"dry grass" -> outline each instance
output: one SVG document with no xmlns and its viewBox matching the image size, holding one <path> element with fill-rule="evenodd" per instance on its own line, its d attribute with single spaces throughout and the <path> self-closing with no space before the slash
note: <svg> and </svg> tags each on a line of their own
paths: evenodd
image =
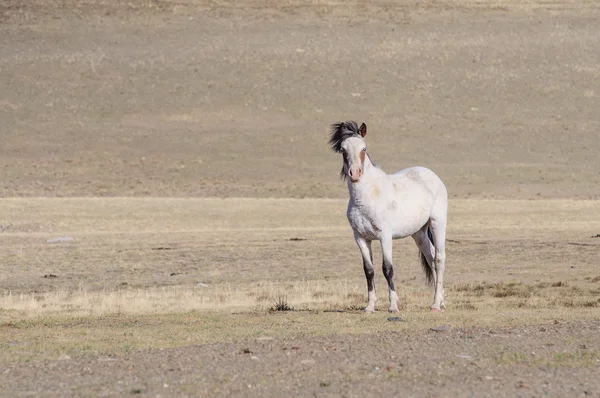
<svg viewBox="0 0 600 398">
<path fill-rule="evenodd" d="M 364 300 L 364 294 L 358 285 L 350 284 L 346 281 L 339 282 L 311 281 L 275 283 L 268 281 L 243 286 L 230 284 L 198 286 L 171 286 L 140 289 L 129 289 L 91 291 L 81 288 L 76 291 L 61 290 L 56 292 L 36 293 L 6 293 L 0 296 L 0 318 L 21 319 L 60 316 L 99 316 L 111 314 L 123 314 L 134 315 L 176 313 L 192 311 L 207 311 L 223 313 L 265 311 L 272 307 L 283 298 L 289 307 L 299 310 L 312 310 L 345 309 L 356 305 Z"/>
<path fill-rule="evenodd" d="M 111 291 L 106 290 L 92 291 L 81 288 L 76 291 L 61 290 L 56 292 L 38 293 L 6 293 L 0 296 L 0 319 L 26 319 L 71 316 L 102 316 L 112 314 L 140 315 L 208 311 L 215 313 L 263 312 L 276 307 L 284 301 L 290 310 L 303 311 L 346 311 L 361 310 L 365 304 L 365 294 L 363 285 L 346 280 L 339 282 L 314 280 L 297 282 L 258 282 L 254 284 L 233 286 L 229 284 L 210 286 L 172 286 L 137 289 L 128 288 Z M 541 309 L 600 308 L 600 300 L 597 289 L 584 290 L 576 286 L 567 286 L 566 282 L 539 283 L 535 285 L 516 283 L 491 283 L 480 282 L 447 286 L 447 300 L 451 308 L 482 313 L 498 311 L 514 308 Z M 424 311 L 431 298 L 431 291 L 424 285 L 399 286 L 400 307 L 402 311 Z M 387 293 L 379 295 L 378 308 L 383 312 L 387 307 Z"/>
<path fill-rule="evenodd" d="M 440 316 L 428 312 L 433 293 L 424 285 L 414 245 L 409 239 L 395 243 L 396 278 L 401 314 L 409 321 L 401 324 L 387 322 L 387 293 L 382 275 L 375 275 L 378 288 L 377 314 L 364 316 L 365 284 L 358 253 L 344 218 L 344 200 L 232 199 L 89 199 L 3 199 L 0 204 L 0 260 L 3 264 L 0 281 L 0 330 L 1 362 L 99 353 L 107 356 L 133 349 L 166 347 L 233 339 L 339 333 L 361 333 L 382 330 L 422 330 L 444 321 L 456 327 L 488 327 L 600 318 L 599 285 L 593 254 L 598 249 L 591 232 L 600 230 L 597 201 L 452 201 L 448 246 L 447 303 L 450 310 Z M 48 238 L 72 235 L 74 240 L 55 244 L 45 242 Z M 290 311 L 268 311 L 284 301 Z M 380 256 L 375 244 L 376 262 Z"/>
<path fill-rule="evenodd" d="M 578 286 L 570 286 L 565 280 L 555 282 L 540 282 L 534 285 L 515 282 L 511 283 L 494 283 L 488 284 L 484 282 L 465 284 L 450 287 L 451 291 L 458 293 L 459 300 L 466 300 L 473 308 L 477 305 L 492 306 L 498 309 L 510 307 L 523 308 L 591 308 L 600 307 L 600 299 L 596 294 L 595 290 L 586 291 Z M 502 298 L 502 300 L 493 304 L 491 298 Z"/>
</svg>

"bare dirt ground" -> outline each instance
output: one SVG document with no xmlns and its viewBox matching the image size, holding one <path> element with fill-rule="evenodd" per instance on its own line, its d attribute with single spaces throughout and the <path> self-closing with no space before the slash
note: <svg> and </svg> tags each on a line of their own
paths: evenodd
<svg viewBox="0 0 600 398">
<path fill-rule="evenodd" d="M 417 163 L 431 167 L 448 183 L 452 197 L 503 198 L 598 198 L 598 159 L 600 49 L 599 6 L 595 1 L 477 1 L 374 2 L 371 6 L 324 1 L 279 3 L 255 0 L 238 3 L 199 1 L 62 1 L 40 0 L 25 2 L 0 1 L 0 137 L 1 196 L 144 196 L 345 197 L 345 187 L 332 177 L 340 162 L 325 146 L 328 125 L 339 120 L 356 119 L 369 124 L 368 144 L 373 158 L 389 173 Z"/>
<path fill-rule="evenodd" d="M 359 396 L 600 396 L 600 280 L 598 246 L 600 242 L 599 164 L 600 99 L 600 6 L 595 1 L 443 1 L 351 3 L 328 1 L 102 1 L 0 1 L 0 396 Z M 432 294 L 422 281 L 413 242 L 397 241 L 394 251 L 402 315 L 407 322 L 389 322 L 383 277 L 377 274 L 378 312 L 370 317 L 360 312 L 365 296 L 361 264 L 344 216 L 346 188 L 337 178 L 341 161 L 327 149 L 327 125 L 346 118 L 367 122 L 370 154 L 388 173 L 417 163 L 434 169 L 446 183 L 452 198 L 448 236 L 448 313 L 435 315 L 426 311 Z M 288 312 L 268 312 L 281 296 L 294 308 Z M 429 328 L 449 324 L 451 331 L 436 333 Z"/>
<path fill-rule="evenodd" d="M 92 396 L 117 395 L 121 396 L 142 394 L 150 396 L 341 396 L 354 397 L 387 395 L 417 397 L 461 396 L 494 397 L 539 396 L 576 397 L 597 396 L 600 389 L 598 357 L 600 322 L 582 324 L 535 326 L 489 330 L 469 329 L 439 334 L 432 332 L 393 332 L 321 337 L 231 342 L 166 350 L 154 350 L 113 357 L 66 359 L 42 365 L 25 364 L 11 368 L 3 383 L 5 391 L 19 391 L 24 395 L 79 395 Z M 33 372 L 37 381 L 24 387 L 23 380 L 30 380 Z"/>
</svg>

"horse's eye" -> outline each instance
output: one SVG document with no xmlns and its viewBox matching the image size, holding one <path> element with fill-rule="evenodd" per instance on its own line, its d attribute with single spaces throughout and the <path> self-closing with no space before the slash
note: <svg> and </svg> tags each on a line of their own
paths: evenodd
<svg viewBox="0 0 600 398">
<path fill-rule="evenodd" d="M 363 151 L 366 152 L 367 148 L 366 146 L 364 149 L 363 147 Z"/>
</svg>

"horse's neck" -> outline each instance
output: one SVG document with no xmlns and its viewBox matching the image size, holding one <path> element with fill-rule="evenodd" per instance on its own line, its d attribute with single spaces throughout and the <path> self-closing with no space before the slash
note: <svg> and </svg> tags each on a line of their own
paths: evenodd
<svg viewBox="0 0 600 398">
<path fill-rule="evenodd" d="M 359 183 L 352 183 L 348 178 L 348 188 L 350 197 L 350 201 L 358 205 L 363 206 L 368 205 L 373 202 L 374 196 L 380 196 L 373 194 L 382 191 L 382 186 L 388 178 L 387 174 L 380 169 L 374 166 L 367 157 L 365 160 L 365 164 L 363 168 L 363 174 Z"/>
</svg>

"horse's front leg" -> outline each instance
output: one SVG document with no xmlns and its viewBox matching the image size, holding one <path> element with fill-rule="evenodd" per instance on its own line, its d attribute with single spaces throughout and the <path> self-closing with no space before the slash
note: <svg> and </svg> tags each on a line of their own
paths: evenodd
<svg viewBox="0 0 600 398">
<path fill-rule="evenodd" d="M 368 294 L 368 304 L 363 311 L 373 313 L 375 310 L 375 306 L 376 298 L 374 280 L 374 269 L 373 265 L 372 254 L 371 241 L 367 240 L 355 231 L 354 234 L 355 240 L 361 252 L 363 260 L 363 266 L 367 282 Z"/>
<path fill-rule="evenodd" d="M 389 290 L 389 297 L 390 305 L 388 311 L 391 312 L 398 312 L 398 298 L 393 280 L 394 274 L 392 259 L 392 240 L 391 236 L 387 237 L 382 237 L 381 242 L 383 262 L 383 273 L 387 281 Z"/>
</svg>

